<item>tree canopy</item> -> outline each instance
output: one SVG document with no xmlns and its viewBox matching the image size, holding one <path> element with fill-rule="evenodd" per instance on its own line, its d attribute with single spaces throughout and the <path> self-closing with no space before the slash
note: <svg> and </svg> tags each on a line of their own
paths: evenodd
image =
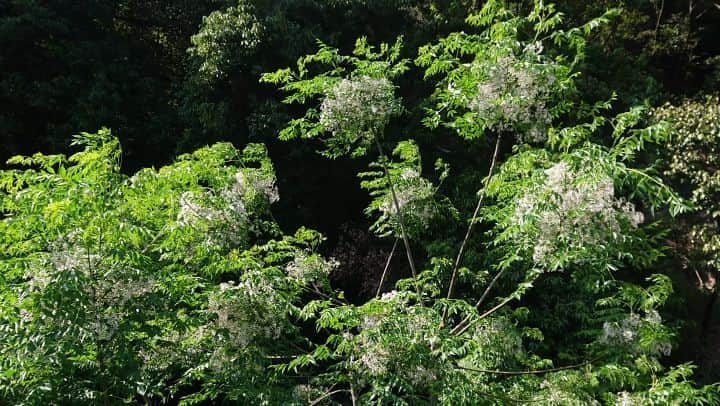
<svg viewBox="0 0 720 406">
<path fill-rule="evenodd" d="M 0 404 L 487 404 L 710 405 L 720 403 L 720 317 L 717 312 L 720 242 L 718 238 L 718 101 L 720 4 L 710 1 L 545 2 L 512 0 L 276 1 L 252 0 L 43 2 L 12 0 L 0 4 L 0 129 L 5 166 L 0 171 Z"/>
</svg>

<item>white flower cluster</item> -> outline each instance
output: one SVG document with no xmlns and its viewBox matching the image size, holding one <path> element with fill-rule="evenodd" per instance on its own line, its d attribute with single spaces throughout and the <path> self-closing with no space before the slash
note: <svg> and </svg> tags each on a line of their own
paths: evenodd
<svg viewBox="0 0 720 406">
<path fill-rule="evenodd" d="M 524 352 L 523 344 L 520 335 L 516 333 L 516 328 L 507 319 L 500 317 L 493 317 L 481 321 L 471 332 L 472 336 L 471 340 L 476 346 L 476 350 L 463 362 L 467 362 L 469 366 L 480 366 L 490 368 L 495 368 L 504 365 L 507 361 Z"/>
<path fill-rule="evenodd" d="M 411 168 L 404 168 L 398 177 L 394 181 L 394 187 L 397 200 L 397 204 L 402 214 L 405 223 L 413 225 L 417 228 L 426 228 L 436 213 L 433 204 L 434 188 L 432 184 L 421 176 L 418 170 Z M 378 208 L 381 213 L 381 219 L 397 226 L 397 209 L 391 191 L 387 190 L 382 202 Z"/>
<path fill-rule="evenodd" d="M 208 311 L 217 315 L 216 327 L 227 332 L 233 345 L 241 348 L 251 345 L 261 339 L 278 339 L 283 331 L 283 322 L 286 318 L 285 308 L 273 286 L 264 279 L 253 280 L 248 279 L 238 284 L 231 282 L 220 284 L 220 290 L 209 297 Z"/>
<path fill-rule="evenodd" d="M 151 276 L 146 277 L 140 277 L 136 279 L 132 279 L 120 278 L 113 282 L 111 286 L 107 286 L 103 295 L 103 300 L 113 305 L 123 307 L 135 298 L 139 297 L 151 292 L 154 288 L 156 284 L 155 279 Z"/>
<path fill-rule="evenodd" d="M 387 302 L 398 300 L 402 300 L 400 295 L 397 290 L 392 290 L 382 294 L 380 298 L 381 301 L 389 301 Z"/>
<path fill-rule="evenodd" d="M 101 259 L 98 254 L 87 249 L 80 241 L 81 230 L 76 229 L 60 236 L 49 244 L 48 264 L 52 272 L 56 272 L 79 271 L 85 273 L 90 269 L 96 267 Z"/>
<path fill-rule="evenodd" d="M 301 282 L 307 282 L 317 278 L 329 275 L 332 271 L 338 267 L 339 263 L 333 259 L 327 260 L 316 254 L 301 252 L 286 266 L 286 271 L 289 277 Z"/>
<path fill-rule="evenodd" d="M 177 223 L 183 227 L 194 227 L 203 222 L 210 223 L 213 227 L 213 233 L 208 234 L 208 244 L 220 243 L 224 244 L 228 242 L 236 245 L 242 241 L 243 229 L 247 223 L 247 213 L 246 204 L 256 198 L 267 199 L 271 204 L 279 200 L 279 196 L 274 176 L 255 170 L 246 172 L 240 171 L 235 174 L 232 184 L 215 192 L 208 190 L 200 192 L 189 191 L 182 193 L 179 200 L 180 206 L 176 219 Z"/>
<path fill-rule="evenodd" d="M 176 220 L 179 225 L 184 226 L 193 226 L 199 221 L 215 221 L 226 220 L 228 217 L 226 211 L 213 208 L 208 206 L 202 202 L 203 198 L 199 193 L 188 191 L 182 193 L 179 200 L 180 208 Z M 236 202 L 230 203 L 231 210 L 239 205 Z M 239 213 L 244 213 L 244 207 L 240 199 L 239 203 L 242 208 Z"/>
<path fill-rule="evenodd" d="M 384 127 L 392 116 L 398 115 L 402 110 L 400 102 L 394 95 L 394 86 L 389 80 L 384 78 L 376 79 L 365 76 L 352 79 L 343 79 L 336 84 L 327 95 L 320 107 L 320 122 L 325 129 L 336 135 L 348 137 L 351 142 L 363 137 L 367 139 L 373 135 L 372 133 Z"/>
<path fill-rule="evenodd" d="M 535 218 L 538 233 L 529 239 L 534 242 L 533 260 L 538 263 L 544 262 L 557 249 L 561 239 L 572 246 L 601 245 L 620 235 L 622 218 L 632 227 L 636 227 L 645 220 L 643 213 L 636 210 L 633 204 L 615 197 L 613 181 L 609 176 L 602 176 L 598 179 L 585 182 L 579 181 L 583 174 L 570 168 L 566 162 L 560 162 L 545 171 L 546 179 L 541 188 L 520 198 L 517 203 L 514 220 L 517 224 L 523 225 Z"/>
<path fill-rule="evenodd" d="M 236 183 L 229 189 L 225 189 L 222 193 L 224 197 L 227 193 L 230 196 L 240 196 L 250 194 L 264 196 L 271 204 L 279 201 L 279 195 L 276 183 L 276 179 L 273 175 L 256 171 L 244 172 L 241 171 L 236 173 L 235 177 Z"/>
<path fill-rule="evenodd" d="M 417 363 L 407 361 L 416 358 L 406 353 L 410 349 L 426 348 L 429 352 L 441 342 L 436 330 L 431 327 L 437 324 L 435 320 L 424 313 L 418 312 L 412 312 L 408 314 L 374 314 L 365 316 L 360 327 L 361 333 L 358 338 L 357 350 L 359 354 L 360 368 L 370 376 L 381 378 L 391 371 L 414 385 L 419 386 L 434 382 L 439 374 L 434 365 L 429 365 L 425 362 Z"/>
<path fill-rule="evenodd" d="M 552 72 L 542 69 L 542 65 L 531 62 L 530 58 L 537 58 L 542 51 L 542 45 L 538 43 L 527 47 L 525 51 L 531 57 L 519 58 L 512 51 L 492 62 L 483 62 L 473 65 L 472 68 L 478 70 L 483 78 L 478 85 L 475 93 L 468 102 L 468 107 L 482 118 L 488 127 L 501 131 L 514 130 L 521 142 L 542 142 L 546 139 L 545 129 L 550 123 L 552 118 L 545 104 L 550 96 L 550 90 L 556 79 Z"/>
<path fill-rule="evenodd" d="M 45 266 L 34 269 L 28 283 L 30 289 L 46 288 L 55 278 L 71 277 L 75 279 L 79 277 L 83 280 L 78 293 L 85 296 L 82 312 L 89 323 L 85 327 L 100 339 L 107 340 L 111 338 L 128 315 L 136 310 L 132 301 L 150 292 L 155 288 L 155 280 L 150 276 L 143 275 L 139 272 L 125 267 L 121 264 L 104 261 L 102 255 L 87 248 L 78 238 L 80 232 L 76 230 L 60 237 L 49 246 L 49 252 Z"/>
<path fill-rule="evenodd" d="M 75 230 L 63 236 L 61 236 L 48 247 L 49 252 L 44 262 L 43 266 L 33 267 L 29 267 L 26 271 L 24 276 L 28 281 L 28 288 L 31 290 L 42 290 L 48 286 L 53 280 L 56 274 L 60 274 L 70 271 L 77 271 L 82 273 L 86 273 L 87 269 L 94 267 L 100 260 L 99 255 L 89 252 L 75 241 L 80 231 Z"/>
<path fill-rule="evenodd" d="M 569 385 L 560 378 L 560 380 L 550 380 L 546 379 L 541 382 L 539 386 L 541 392 L 537 394 L 537 397 L 542 400 L 537 404 L 542 405 L 547 405 L 600 406 L 601 403 L 582 392 L 577 390 L 573 385 Z"/>
<path fill-rule="evenodd" d="M 194 328 L 190 328 L 183 331 L 172 330 L 158 336 L 155 343 L 146 346 L 138 350 L 138 356 L 142 362 L 141 369 L 142 375 L 148 379 L 156 379 L 158 375 L 164 373 L 174 365 L 186 365 L 191 362 L 195 362 L 199 359 L 204 358 L 208 352 L 208 348 L 203 345 L 210 329 L 204 324 Z"/>
<path fill-rule="evenodd" d="M 599 340 L 602 343 L 608 345 L 619 345 L 630 348 L 637 353 L 641 352 L 641 348 L 639 342 L 640 330 L 643 325 L 647 325 L 651 327 L 658 327 L 663 323 L 660 315 L 656 310 L 652 310 L 646 313 L 645 317 L 641 317 L 636 313 L 632 313 L 626 318 L 619 322 L 614 323 L 606 322 L 603 325 L 603 333 Z M 669 341 L 656 341 L 653 345 L 649 352 L 669 356 L 673 347 Z"/>
<path fill-rule="evenodd" d="M 98 338 L 108 340 L 112 338 L 124 320 L 133 313 L 138 311 L 138 307 L 134 306 L 135 300 L 153 291 L 156 285 L 154 278 L 137 275 L 133 276 L 131 271 L 114 270 L 102 273 L 103 277 L 87 285 L 84 291 L 91 299 L 91 308 L 88 312 L 96 316 L 89 327 Z"/>
<path fill-rule="evenodd" d="M 32 321 L 33 319 L 33 314 L 29 311 L 26 309 L 21 309 L 19 313 L 20 320 L 24 323 L 28 323 Z"/>
<path fill-rule="evenodd" d="M 361 355 L 360 359 L 361 363 L 370 375 L 377 376 L 381 376 L 387 374 L 387 365 L 392 355 L 386 347 L 373 342 L 361 335 L 360 345 Z"/>
<path fill-rule="evenodd" d="M 617 397 L 616 402 L 616 406 L 633 406 L 638 405 L 638 406 L 642 404 L 640 401 L 636 401 L 632 398 L 631 394 L 625 391 L 623 391 L 616 394 Z"/>
</svg>

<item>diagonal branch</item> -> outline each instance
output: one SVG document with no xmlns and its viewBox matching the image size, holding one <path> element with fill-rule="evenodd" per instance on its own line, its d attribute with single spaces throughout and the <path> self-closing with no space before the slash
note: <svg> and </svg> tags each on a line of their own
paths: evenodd
<svg viewBox="0 0 720 406">
<path fill-rule="evenodd" d="M 588 365 L 598 359 L 595 359 L 572 365 L 545 369 L 524 371 L 514 371 L 492 370 L 468 367 L 464 367 L 456 364 L 456 367 L 460 369 L 474 372 L 492 374 L 509 376 L 524 375 L 538 375 L 560 371 L 578 368 Z"/>
<path fill-rule="evenodd" d="M 347 392 L 350 390 L 346 389 L 338 389 L 326 393 L 323 395 L 309 402 L 309 405 L 314 405 L 318 404 L 327 398 L 338 393 Z"/>
<path fill-rule="evenodd" d="M 493 155 L 488 174 L 485 180 L 483 188 L 480 192 L 479 199 L 468 227 L 467 231 L 456 258 L 451 276 L 447 295 L 447 299 L 451 299 L 458 272 L 461 263 L 469 240 L 475 225 L 479 211 L 482 205 L 487 187 L 492 176 L 494 168 L 496 164 L 501 142 L 501 134 L 499 134 L 497 138 Z M 444 319 L 447 311 L 444 311 L 443 318 Z"/>
<path fill-rule="evenodd" d="M 491 282 L 487 287 L 480 298 L 475 304 L 475 308 L 479 308 L 479 306 L 483 303 L 490 291 L 497 282 L 502 274 L 504 273 L 507 268 L 504 268 L 498 272 Z"/>
<path fill-rule="evenodd" d="M 458 336 L 462 334 L 466 331 L 475 323 L 487 317 L 504 306 L 513 299 L 512 295 L 495 306 L 479 316 L 478 318 L 472 321 L 469 321 L 470 315 L 466 316 L 451 332 L 451 334 Z"/>
<path fill-rule="evenodd" d="M 476 303 L 474 307 L 477 309 L 483 302 L 486 298 L 492 288 L 507 268 L 503 268 L 500 272 L 499 271 L 485 290 L 480 298 Z M 468 322 L 471 316 L 467 315 L 452 331 L 453 333 L 463 326 L 464 324 Z M 463 328 L 461 332 L 458 335 L 463 333 L 468 328 Z"/>
<path fill-rule="evenodd" d="M 372 137 L 375 141 L 379 153 L 381 157 L 382 164 L 396 211 L 396 213 L 400 227 L 402 237 L 406 252 L 407 257 L 411 270 L 414 282 L 416 292 L 420 297 L 420 291 L 417 279 L 417 274 L 409 241 L 405 228 L 403 216 L 395 190 L 395 188 L 390 176 L 387 163 L 388 159 L 384 153 L 381 145 L 376 136 Z"/>
<path fill-rule="evenodd" d="M 396 250 L 399 240 L 399 238 L 396 238 L 393 245 L 391 252 L 389 255 L 384 268 L 377 290 L 375 297 L 379 297 L 385 278 L 390 265 L 392 259 Z"/>
</svg>

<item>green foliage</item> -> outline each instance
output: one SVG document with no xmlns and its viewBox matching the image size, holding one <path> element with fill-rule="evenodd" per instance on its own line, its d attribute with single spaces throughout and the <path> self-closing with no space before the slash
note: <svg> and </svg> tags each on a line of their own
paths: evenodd
<svg viewBox="0 0 720 406">
<path fill-rule="evenodd" d="M 237 6 L 230 7 L 223 11 L 215 11 L 203 18 L 203 22 L 199 32 L 190 39 L 193 45 L 189 50 L 190 55 L 200 60 L 199 73 L 209 81 L 216 80 L 226 75 L 229 69 L 235 68 L 243 63 L 245 58 L 251 57 L 260 43 L 263 32 L 263 27 L 256 17 L 252 5 L 244 1 L 240 1 Z"/>
<path fill-rule="evenodd" d="M 671 352 L 674 334 L 657 311 L 673 292 L 667 276 L 649 276 L 646 286 L 614 279 L 619 270 L 647 271 L 666 253 L 661 241 L 666 232 L 654 217 L 656 209 L 667 208 L 673 216 L 688 211 L 688 206 L 656 173 L 654 167 L 635 168 L 638 153 L 666 141 L 670 127 L 665 121 L 641 128 L 646 109 L 639 107 L 613 117 L 606 117 L 609 101 L 590 105 L 576 100 L 577 65 L 583 60 L 586 37 L 618 12 L 612 11 L 580 27 L 562 30 L 562 14 L 539 1 L 528 17 L 518 17 L 499 2 L 490 2 L 467 20 L 479 34 L 452 33 L 434 45 L 422 47 L 416 63 L 425 70 L 425 78 L 436 81 L 426 125 L 431 129 L 448 126 L 469 142 L 491 131 L 498 135 L 498 147 L 504 133 L 516 135 L 520 144 L 498 164 L 497 174 L 493 173 L 497 151 L 471 223 L 483 222 L 487 233 L 474 239 L 484 253 L 473 269 L 459 268 L 470 228 L 451 271 L 451 287 L 457 272 L 461 274 L 458 298 L 444 297 L 451 257 L 434 257 L 428 261 L 432 266 L 395 285 L 397 289 L 360 305 L 313 306 L 319 329 L 329 337 L 312 352 L 282 369 L 329 364 L 325 372 L 314 375 L 313 386 L 325 388 L 326 395 L 365 403 L 458 404 L 525 402 L 552 404 L 581 404 L 637 397 L 652 402 L 678 398 L 702 404 L 717 400 L 717 388 L 687 386 L 678 368 L 666 370 L 660 361 Z M 402 140 L 394 151 L 397 161 L 389 161 L 378 142 L 379 161 L 370 165 L 378 170 L 360 174 L 373 199 L 366 212 L 381 215 L 371 228 L 382 235 L 402 236 L 411 268 L 412 258 L 407 239 L 423 244 L 416 226 L 433 217 L 433 202 L 451 202 L 421 176 L 420 152 L 415 142 Z M 314 106 L 321 98 L 336 100 L 328 89 L 340 80 L 353 80 L 370 65 L 386 72 L 388 65 L 377 65 L 378 54 L 361 54 L 362 60 L 342 56 L 336 49 L 323 46 L 318 53 L 300 60 L 297 73 L 284 69 L 264 77 L 291 93 L 285 101 L 310 105 L 304 118 L 293 120 L 282 136 L 287 139 L 324 136 L 323 101 L 319 112 Z M 563 323 L 563 314 L 528 301 L 538 287 L 553 281 L 578 293 L 565 304 L 583 312 L 573 316 L 573 340 L 551 350 L 542 345 L 545 340 L 563 340 L 543 333 L 542 325 Z M 361 124 L 344 128 L 351 135 L 334 132 L 326 139 L 326 155 L 334 158 L 351 150 L 332 147 L 364 138 L 368 127 Z M 310 75 L 307 60 L 323 62 L 335 69 Z M 611 145 L 597 143 L 606 124 L 613 128 Z M 552 47 L 546 55 L 538 38 L 549 39 Z M 346 103 L 346 113 L 355 118 L 353 103 Z M 342 67 L 349 58 L 355 69 Z M 578 105 L 582 113 L 568 115 Z"/>
<path fill-rule="evenodd" d="M 184 43 L 160 28 L 156 40 L 170 54 L 190 45 L 188 63 L 173 75 L 187 75 L 170 102 L 184 118 L 183 142 L 194 143 L 246 128 L 283 140 L 308 141 L 309 147 L 269 145 L 305 161 L 308 147 L 335 161 L 331 172 L 341 172 L 354 157 L 370 169 L 351 169 L 368 195 L 369 232 L 396 240 L 390 252 L 334 251 L 345 264 L 323 255 L 323 236 L 305 227 L 288 234 L 275 220 L 282 182 L 264 144 L 217 143 L 180 156 L 171 164 L 123 175 L 120 142 L 107 129 L 75 136 L 71 145 L 82 150 L 70 156 L 37 154 L 12 158 L 0 178 L 0 404 L 134 403 L 217 404 L 714 404 L 720 401 L 719 385 L 697 386 L 692 366 L 677 355 L 679 325 L 666 310 L 679 292 L 666 274 L 669 232 L 677 218 L 699 223 L 703 266 L 716 266 L 715 163 L 708 154 L 716 147 L 717 99 L 659 108 L 621 105 L 628 97 L 593 93 L 586 82 L 598 46 L 615 22 L 629 20 L 616 9 L 572 12 L 566 3 L 487 1 L 478 9 L 476 2 L 258 1 L 210 2 L 197 32 Z M 401 14 L 419 30 L 388 44 L 375 39 L 396 37 L 395 27 L 377 27 L 384 33 L 359 37 L 350 56 L 342 52 L 353 27 L 313 43 L 320 49 L 286 68 L 262 75 L 263 86 L 254 82 L 258 73 L 288 64 L 325 30 L 320 22 L 340 16 L 351 26 L 367 7 L 377 12 L 377 21 Z M 313 190 L 302 168 L 284 162 L 307 197 L 343 207 L 349 187 Z M 338 277 L 378 288 L 374 297 L 351 296 L 337 288 Z M 117 18 L 144 8 L 131 1 L 108 13 L 112 32 L 134 26 Z M 680 25 L 664 27 L 659 10 L 654 35 L 662 39 Z M 14 2 L 11 7 L 39 17 L 44 7 Z M 286 107 L 272 96 L 266 84 L 280 86 Z M 656 159 L 665 147 L 672 158 L 668 168 Z M 680 193 L 664 182 L 663 174 L 680 186 Z M 471 10 L 461 27 L 460 10 Z M 407 262 L 395 259 L 398 246 Z M 292 199 L 282 210 L 296 210 Z"/>
<path fill-rule="evenodd" d="M 313 254 L 322 238 L 316 233 L 302 229 L 294 236 L 282 236 L 268 216 L 269 205 L 277 198 L 273 168 L 262 145 L 248 145 L 242 153 L 228 144 L 217 144 L 178 158 L 175 164 L 158 169 L 145 169 L 130 177 L 119 174 L 119 144 L 106 129 L 94 134 L 82 133 L 73 142 L 84 150 L 67 158 L 60 156 L 15 157 L 10 162 L 29 169 L 2 171 L 2 212 L 6 215 L 0 224 L 2 315 L 0 333 L 2 374 L 0 395 L 4 403 L 122 402 L 141 397 L 163 399 L 178 398 L 188 404 L 204 399 L 264 399 L 277 402 L 291 395 L 274 389 L 278 384 L 266 367 L 296 350 L 286 343 L 300 337 L 296 318 L 307 290 L 326 290 L 326 276 L 334 266 Z"/>
<path fill-rule="evenodd" d="M 417 145 L 412 141 L 399 142 L 392 154 L 398 157 L 399 162 L 387 162 L 390 181 L 395 189 L 395 194 L 408 234 L 411 238 L 423 235 L 429 227 L 445 218 L 455 216 L 455 211 L 447 198 L 436 195 L 438 188 L 429 181 L 421 176 L 422 167 Z M 358 173 L 358 177 L 362 178 L 361 187 L 367 190 L 373 198 L 365 213 L 371 215 L 378 214 L 378 218 L 370 228 L 380 236 L 394 235 L 401 238 L 401 231 L 389 181 L 383 169 L 383 163 L 373 162 L 371 166 L 375 171 Z M 441 174 L 440 181 L 445 180 Z"/>
<path fill-rule="evenodd" d="M 472 139 L 482 136 L 486 128 L 501 132 L 513 132 L 521 141 L 543 142 L 548 128 L 552 121 L 568 111 L 575 92 L 573 66 L 581 59 L 584 40 L 582 33 L 601 23 L 605 19 L 595 20 L 578 29 L 566 32 L 558 29 L 563 17 L 552 6 L 537 2 L 534 11 L 526 16 L 516 16 L 498 2 L 492 1 L 485 4 L 479 13 L 469 16 L 467 20 L 470 25 L 481 30 L 479 34 L 453 33 L 434 44 L 421 47 L 416 63 L 425 69 L 425 78 L 443 76 L 432 98 L 437 102 L 429 111 L 424 123 L 432 128 L 444 125 L 456 130 L 463 138 Z M 561 51 L 567 41 L 574 46 L 577 53 L 571 63 Z M 556 49 L 545 50 L 546 45 Z"/>
<path fill-rule="evenodd" d="M 399 38 L 393 45 L 381 44 L 378 52 L 363 38 L 359 38 L 356 43 L 352 56 L 340 55 L 339 50 L 320 43 L 318 53 L 300 58 L 297 62 L 297 70 L 283 69 L 263 75 L 262 81 L 279 85 L 288 93 L 284 103 L 306 103 L 322 99 L 322 104 L 317 108 L 310 108 L 303 118 L 293 120 L 278 134 L 281 140 L 322 137 L 326 132 L 332 135 L 322 138 L 327 147 L 322 154 L 334 158 L 347 154 L 357 157 L 364 155 L 375 140 L 381 136 L 390 118 L 399 114 L 403 110 L 400 101 L 396 99 L 391 81 L 408 70 L 408 60 L 399 58 L 403 40 Z M 320 70 L 317 74 L 315 65 L 330 70 Z"/>
</svg>

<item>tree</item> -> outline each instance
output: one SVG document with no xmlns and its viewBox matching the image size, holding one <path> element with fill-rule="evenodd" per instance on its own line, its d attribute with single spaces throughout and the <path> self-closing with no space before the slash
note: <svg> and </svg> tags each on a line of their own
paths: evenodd
<svg viewBox="0 0 720 406">
<path fill-rule="evenodd" d="M 644 144 L 664 142 L 668 134 L 668 123 L 661 122 L 646 128 L 639 127 L 646 110 L 638 107 L 614 117 L 603 116 L 609 103 L 590 104 L 576 97 L 574 82 L 585 47 L 585 37 L 613 15 L 613 11 L 578 28 L 560 29 L 561 15 L 550 5 L 537 4 L 526 17 L 515 14 L 498 2 L 489 2 L 467 21 L 478 33 L 457 32 L 421 49 L 416 63 L 425 69 L 425 78 L 437 78 L 425 122 L 429 128 L 447 127 L 469 141 L 493 135 L 496 146 L 464 239 L 455 247 L 430 243 L 409 233 L 416 216 L 430 222 L 433 211 L 426 201 L 437 201 L 429 182 L 408 171 L 420 153 L 409 140 L 397 143 L 399 162 L 391 162 L 384 153 L 385 127 L 398 110 L 391 82 L 408 69 L 408 61 L 398 59 L 400 43 L 380 45 L 378 53 L 361 38 L 350 57 L 327 45 L 298 61 L 298 70 L 284 69 L 265 75 L 264 80 L 282 85 L 288 103 L 311 104 L 303 117 L 291 121 L 279 137 L 321 139 L 325 145 L 322 154 L 334 158 L 342 155 L 363 156 L 374 143 L 380 170 L 366 185 L 376 198 L 367 211 L 380 212 L 379 231 L 403 239 L 411 278 L 397 283 L 397 289 L 360 305 L 333 306 L 329 301 L 312 304 L 318 328 L 330 335 L 315 351 L 288 363 L 283 370 L 331 363 L 330 373 L 315 372 L 313 383 L 326 391 L 319 399 L 331 397 L 367 403 L 375 402 L 473 404 L 482 399 L 489 404 L 513 402 L 567 403 L 616 402 L 662 403 L 685 402 L 711 403 L 718 397 L 714 387 L 694 388 L 688 381 L 693 366 L 685 364 L 664 370 L 660 360 L 671 352 L 673 335 L 657 310 L 673 291 L 667 276 L 650 274 L 641 285 L 613 279 L 619 269 L 648 270 L 663 253 L 663 229 L 644 215 L 640 206 L 652 211 L 667 205 L 672 216 L 687 211 L 688 207 L 652 170 L 631 166 Z M 527 297 L 538 288 L 557 289 L 558 284 L 571 294 L 560 306 L 539 306 Z M 606 125 L 613 127 L 611 146 L 599 145 L 597 132 Z M 472 239 L 479 261 L 463 263 L 464 251 Z M 553 332 L 552 326 L 567 322 L 563 310 L 573 307 L 576 312 L 564 330 Z M 417 244 L 435 256 L 416 263 Z M 486 232 L 481 238 L 471 233 L 477 223 L 485 224 Z M 502 140 L 513 145 L 511 155 L 499 154 Z"/>
<path fill-rule="evenodd" d="M 273 169 L 262 144 L 247 145 L 242 153 L 228 144 L 217 144 L 180 157 L 174 164 L 157 170 L 144 169 L 130 177 L 119 173 L 119 145 L 106 129 L 94 134 L 82 133 L 73 142 L 85 149 L 71 156 L 39 154 L 15 158 L 10 162 L 29 169 L 2 171 L 1 271 L 0 363 L 4 371 L 0 383 L 0 397 L 4 403 L 127 402 L 140 399 L 198 401 L 202 399 L 266 400 L 277 402 L 292 395 L 276 389 L 288 386 L 286 378 L 277 379 L 265 368 L 305 347 L 296 316 L 307 292 L 325 291 L 327 274 L 335 266 L 313 253 L 322 239 L 317 233 L 301 228 L 294 236 L 283 236 L 268 215 L 269 205 L 278 199 Z"/>
</svg>

